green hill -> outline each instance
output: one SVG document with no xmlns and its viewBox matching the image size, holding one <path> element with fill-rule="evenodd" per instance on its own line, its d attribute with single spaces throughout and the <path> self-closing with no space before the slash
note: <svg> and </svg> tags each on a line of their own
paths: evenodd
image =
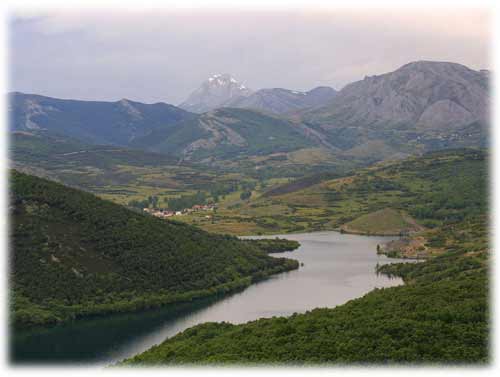
<svg viewBox="0 0 500 377">
<path fill-rule="evenodd" d="M 218 160 L 224 160 L 242 157 L 266 155 L 297 150 L 315 145 L 297 130 L 291 122 L 285 119 L 251 110 L 243 109 L 221 108 L 186 121 L 174 129 L 158 129 L 145 136 L 134 141 L 132 145 L 137 147 L 149 149 L 158 152 L 179 154 L 187 158 L 195 160 L 202 160 L 208 158 Z"/>
<path fill-rule="evenodd" d="M 271 234 L 281 234 L 289 232 L 318 231 L 338 229 L 345 224 L 357 225 L 357 230 L 375 233 L 388 231 L 393 226 L 398 234 L 401 229 L 416 229 L 419 225 L 429 229 L 448 222 L 461 220 L 467 216 L 485 212 L 487 208 L 488 164 L 488 152 L 484 150 L 466 149 L 456 149 L 430 153 L 401 160 L 379 163 L 367 168 L 358 169 L 349 174 L 336 178 L 326 175 L 317 175 L 261 190 L 257 190 L 250 200 L 225 206 L 220 204 L 215 222 L 204 225 L 204 229 L 235 234 L 248 234 L 247 228 L 254 233 Z M 377 217 L 385 213 L 393 215 L 382 219 Z M 390 208 L 395 212 L 376 212 Z"/>
<path fill-rule="evenodd" d="M 405 277 L 407 284 L 403 286 L 374 290 L 363 297 L 332 309 L 315 309 L 304 314 L 295 314 L 290 317 L 274 317 L 237 325 L 226 323 L 206 323 L 195 326 L 124 362 L 129 365 L 198 364 L 279 364 L 296 365 L 374 363 L 383 365 L 412 363 L 469 364 L 486 363 L 489 359 L 489 343 L 487 271 L 484 253 L 465 257 L 465 250 L 456 249 L 452 252 L 425 263 L 399 265 L 384 269 Z"/>
<path fill-rule="evenodd" d="M 14 92 L 9 94 L 9 130 L 14 131 L 30 131 L 43 129 L 90 143 L 99 144 L 128 145 L 134 139 L 145 135 L 154 129 L 175 127 L 175 123 L 194 117 L 193 114 L 172 105 L 164 103 L 146 104 L 124 99 L 114 102 L 73 100 L 53 98 L 39 95 Z"/>
<path fill-rule="evenodd" d="M 11 254 L 12 321 L 17 326 L 53 323 L 88 315 L 137 310 L 224 293 L 242 288 L 271 274 L 298 268 L 298 262 L 287 259 L 270 257 L 254 243 L 241 241 L 234 237 L 212 235 L 188 225 L 170 222 L 134 212 L 90 194 L 43 179 L 12 171 L 10 184 Z"/>
<path fill-rule="evenodd" d="M 423 227 L 419 226 L 410 216 L 402 211 L 398 211 L 390 208 L 386 208 L 361 216 L 341 226 L 341 231 L 348 233 L 355 234 L 382 235 L 394 235 L 405 234 L 423 230 Z"/>
</svg>

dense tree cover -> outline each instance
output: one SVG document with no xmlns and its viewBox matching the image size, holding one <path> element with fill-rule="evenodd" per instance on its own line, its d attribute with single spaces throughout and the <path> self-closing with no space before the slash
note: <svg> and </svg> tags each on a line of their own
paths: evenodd
<svg viewBox="0 0 500 377">
<path fill-rule="evenodd" d="M 251 191 L 255 189 L 257 185 L 257 182 L 255 181 L 242 181 L 240 184 L 240 185 L 243 191 L 244 190 Z"/>
<path fill-rule="evenodd" d="M 489 340 L 486 252 L 470 256 L 464 249 L 456 248 L 441 256 L 423 263 L 390 265 L 384 266 L 383 271 L 404 277 L 407 285 L 375 290 L 362 297 L 332 309 L 315 309 L 304 314 L 296 314 L 290 317 L 263 319 L 240 325 L 224 323 L 206 323 L 193 327 L 124 362 L 133 365 L 216 363 L 287 363 L 291 364 L 344 363 L 412 363 L 416 362 L 461 364 L 487 362 L 489 358 L 488 344 Z"/>
<path fill-rule="evenodd" d="M 150 195 L 147 199 L 141 200 L 132 200 L 127 203 L 129 207 L 131 207 L 141 209 L 150 207 L 153 208 L 158 208 L 159 200 L 158 196 L 154 195 Z"/>
<path fill-rule="evenodd" d="M 207 199 L 206 194 L 203 192 L 198 191 L 198 192 L 192 195 L 181 195 L 181 197 L 168 199 L 168 209 L 176 211 L 181 210 L 186 208 L 190 208 L 195 205 L 205 204 Z"/>
<path fill-rule="evenodd" d="M 212 235 L 188 225 L 163 220 L 131 211 L 121 206 L 99 199 L 93 195 L 46 180 L 12 171 L 10 184 L 11 247 L 11 275 L 13 322 L 19 326 L 52 323 L 80 316 L 142 309 L 240 289 L 270 274 L 297 268 L 299 263 L 292 260 L 270 257 L 255 244 L 241 241 L 231 236 Z"/>
<path fill-rule="evenodd" d="M 208 189 L 209 193 L 210 191 L 210 195 L 213 199 L 215 203 L 219 201 L 219 197 L 222 197 L 238 190 L 238 183 L 234 181 L 231 181 L 227 182 L 216 182 L 210 185 Z"/>
<path fill-rule="evenodd" d="M 298 241 L 285 239 L 276 237 L 277 238 L 271 239 L 244 240 L 246 242 L 250 242 L 257 245 L 261 249 L 269 253 L 278 253 L 283 252 L 292 251 L 300 247 L 300 243 Z"/>
<path fill-rule="evenodd" d="M 252 193 L 251 191 L 247 190 L 248 191 L 243 191 L 240 195 L 240 199 L 243 200 L 247 200 L 251 197 Z"/>
<path fill-rule="evenodd" d="M 134 208 L 141 209 L 148 208 L 150 204 L 150 203 L 149 199 L 146 199 L 142 200 L 132 200 L 128 202 L 128 206 Z"/>
<path fill-rule="evenodd" d="M 400 194 L 392 196 L 396 209 L 406 205 L 406 209 L 435 228 L 426 233 L 429 248 L 440 248 L 440 254 L 424 262 L 391 264 L 378 267 L 378 273 L 403 277 L 406 285 L 375 290 L 362 297 L 331 309 L 319 309 L 285 318 L 260 319 L 246 324 L 206 323 L 191 328 L 124 362 L 131 365 L 237 363 L 320 364 L 369 363 L 387 364 L 404 363 L 421 363 L 460 364 L 485 363 L 489 361 L 489 339 L 488 266 L 489 262 L 487 176 L 486 155 L 477 151 L 459 151 L 455 153 L 440 153 L 385 166 L 378 170 L 361 175 L 344 190 L 354 196 L 373 191 L 370 185 L 375 185 L 378 190 L 397 190 Z M 378 179 L 372 180 L 370 174 L 376 177 L 398 177 L 396 184 L 390 187 Z"/>
</svg>

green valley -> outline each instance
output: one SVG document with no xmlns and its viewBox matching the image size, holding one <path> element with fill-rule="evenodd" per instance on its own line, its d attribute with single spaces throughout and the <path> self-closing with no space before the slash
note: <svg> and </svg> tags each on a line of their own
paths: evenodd
<svg viewBox="0 0 500 377">
<path fill-rule="evenodd" d="M 182 221 L 198 224 L 208 231 L 237 234 L 266 234 L 340 229 L 352 227 L 358 234 L 395 234 L 432 229 L 448 222 L 460 220 L 472 215 L 486 211 L 487 204 L 486 199 L 488 166 L 486 151 L 465 149 L 429 153 L 422 156 L 409 158 L 404 160 L 380 163 L 334 179 L 323 174 L 264 189 L 257 187 L 249 200 L 242 200 L 235 194 L 221 202 L 214 218 L 210 221 L 188 216 L 180 217 Z"/>
<path fill-rule="evenodd" d="M 385 226 L 408 226 L 408 213 L 427 229 L 414 229 L 409 240 L 423 236 L 427 261 L 419 263 L 401 263 L 379 266 L 377 273 L 404 278 L 405 286 L 376 289 L 362 297 L 335 308 L 321 308 L 288 317 L 263 318 L 243 324 L 207 323 L 193 327 L 136 356 L 123 361 L 123 365 L 155 365 L 186 364 L 190 365 L 223 364 L 253 365 L 257 364 L 284 365 L 380 364 L 385 365 L 416 363 L 430 365 L 482 364 L 490 361 L 489 340 L 489 298 L 488 279 L 490 256 L 488 234 L 487 156 L 483 152 L 462 150 L 437 153 L 394 163 L 386 163 L 367 169 L 353 176 L 323 182 L 306 189 L 271 197 L 281 203 L 310 203 L 313 199 L 337 205 L 333 209 L 352 210 L 332 220 L 339 224 L 358 216 L 358 220 L 347 223 L 368 232 L 381 226 L 380 221 L 387 217 Z M 395 251 L 390 256 L 400 256 L 400 251 Z M 390 205 L 394 210 L 379 209 Z"/>
<path fill-rule="evenodd" d="M 147 15 L 148 28 L 137 28 L 132 13 L 120 33 L 113 29 L 119 20 L 97 19 L 91 11 L 82 26 L 79 18 L 65 20 L 62 30 L 49 17 L 14 17 L 13 51 L 13 92 L 8 93 L 9 181 L 7 218 L 9 222 L 9 349 L 12 363 L 71 363 L 126 366 L 223 365 L 329 366 L 358 365 L 485 365 L 491 361 L 490 267 L 491 263 L 490 224 L 490 71 L 452 62 L 416 60 L 394 69 L 406 55 L 391 58 L 387 47 L 375 46 L 388 57 L 366 54 L 331 60 L 337 37 L 358 41 L 365 28 L 376 37 L 377 28 L 367 24 L 348 38 L 339 12 L 334 36 L 330 17 L 286 14 L 298 36 L 280 32 L 280 23 L 246 23 L 235 13 L 228 23 L 224 12 L 207 23 L 203 15 L 193 19 L 191 13 L 156 22 L 156 12 Z M 407 46 L 397 37 L 409 35 L 407 30 L 393 35 L 399 49 Z M 17 90 L 77 97 L 67 100 Z M 418 50 L 428 45 L 433 29 L 427 30 Z M 475 32 L 470 40 L 482 48 L 487 45 Z M 211 73 L 207 70 L 232 68 L 236 73 Z M 302 34 L 319 26 L 320 34 Z M 64 55 L 69 45 L 75 58 Z M 365 78 L 346 83 L 363 72 Z M 213 40 L 229 24 L 231 29 Z M 446 57 L 447 43 L 439 43 Z M 362 45 L 370 50 L 370 37 Z M 470 55 L 477 65 L 483 60 Z M 39 34 L 49 24 L 50 32 Z"/>
</svg>

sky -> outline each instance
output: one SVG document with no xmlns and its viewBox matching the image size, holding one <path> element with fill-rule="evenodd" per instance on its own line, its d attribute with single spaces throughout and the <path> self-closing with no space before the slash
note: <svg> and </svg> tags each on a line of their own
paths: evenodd
<svg viewBox="0 0 500 377">
<path fill-rule="evenodd" d="M 475 69 L 491 69 L 490 54 L 490 15 L 487 10 L 458 8 L 441 9 L 345 9 L 316 11 L 294 10 L 287 11 L 187 10 L 166 11 L 47 11 L 11 14 L 9 25 L 9 91 L 18 91 L 62 98 L 114 101 L 124 98 L 147 103 L 162 102 L 179 104 L 208 77 L 215 73 L 229 73 L 248 87 L 254 89 L 280 87 L 296 90 L 308 90 L 321 85 L 341 89 L 344 85 L 371 75 L 392 71 L 409 62 L 419 60 L 453 61 Z"/>
</svg>

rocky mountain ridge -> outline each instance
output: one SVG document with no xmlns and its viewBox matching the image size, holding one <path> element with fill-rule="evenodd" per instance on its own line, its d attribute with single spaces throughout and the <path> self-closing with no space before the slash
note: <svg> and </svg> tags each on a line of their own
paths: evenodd
<svg viewBox="0 0 500 377">
<path fill-rule="evenodd" d="M 312 108 L 328 104 L 334 98 L 337 93 L 335 89 L 328 87 L 318 87 L 306 92 L 290 90 L 281 88 L 263 89 L 259 90 L 248 96 L 244 97 L 239 97 L 229 101 L 224 104 L 225 107 L 232 107 L 252 109 L 278 114 L 284 114 L 306 108 Z"/>
<path fill-rule="evenodd" d="M 425 61 L 419 61 L 405 65 L 393 72 L 374 76 L 368 76 L 343 88 L 327 106 L 302 111 L 295 114 L 296 119 L 314 129 L 325 137 L 327 141 L 347 154 L 364 155 L 380 158 L 395 157 L 422 151 L 460 147 L 483 147 L 488 145 L 489 135 L 489 117 L 490 97 L 487 71 L 476 71 L 456 63 Z"/>
<path fill-rule="evenodd" d="M 376 126 L 412 124 L 421 129 L 443 129 L 447 127 L 459 128 L 475 122 L 488 123 L 489 115 L 489 95 L 488 74 L 484 71 L 475 71 L 457 63 L 422 61 L 405 64 L 395 71 L 381 75 L 367 76 L 363 80 L 352 83 L 343 88 L 327 107 L 304 112 L 303 118 L 318 124 L 325 130 L 338 127 L 371 125 Z"/>
<path fill-rule="evenodd" d="M 167 128 L 176 123 L 193 117 L 194 115 L 180 108 L 164 103 L 146 104 L 125 99 L 114 102 L 70 100 L 55 98 L 32 94 L 14 92 L 9 94 L 9 131 L 47 131 L 64 135 L 95 144 L 127 145 L 135 139 L 147 135 L 155 128 Z"/>
<path fill-rule="evenodd" d="M 229 101 L 237 98 L 249 96 L 253 92 L 251 90 L 228 74 L 215 74 L 211 76 L 201 84 L 201 86 L 189 95 L 185 101 L 178 106 L 190 112 L 201 113 L 206 112 L 222 106 Z"/>
<path fill-rule="evenodd" d="M 347 86 L 337 93 L 331 88 L 317 88 L 308 92 L 296 92 L 284 89 L 265 89 L 252 92 L 228 75 L 213 76 L 210 85 L 221 86 L 222 107 L 196 114 L 162 103 L 149 105 L 127 100 L 104 102 L 65 100 L 13 92 L 10 96 L 9 118 L 11 131 L 30 131 L 45 130 L 78 139 L 91 144 L 111 144 L 176 155 L 180 158 L 198 161 L 219 161 L 230 164 L 231 159 L 268 156 L 310 148 L 322 149 L 331 158 L 332 154 L 337 158 L 370 163 L 380 160 L 399 158 L 432 150 L 467 147 L 484 147 L 489 145 L 489 71 L 476 71 L 456 63 L 419 61 L 407 64 L 393 72 L 364 78 Z M 235 91 L 228 90 L 227 81 Z M 307 102 L 308 108 L 299 108 Z M 239 96 L 242 90 L 246 96 Z"/>
</svg>

